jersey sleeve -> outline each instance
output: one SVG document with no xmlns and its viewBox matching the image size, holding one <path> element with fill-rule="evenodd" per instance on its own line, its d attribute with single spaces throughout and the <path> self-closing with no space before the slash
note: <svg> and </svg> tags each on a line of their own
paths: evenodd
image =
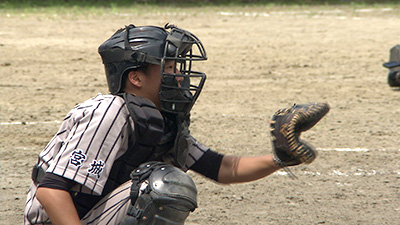
<svg viewBox="0 0 400 225">
<path fill-rule="evenodd" d="M 111 95 L 100 101 L 94 100 L 83 104 L 79 106 L 73 116 L 75 116 L 75 122 L 61 148 L 47 171 L 74 181 L 80 185 L 73 186 L 81 192 L 100 195 L 107 180 L 114 161 L 125 152 L 128 147 L 128 141 L 131 134 L 133 124 L 132 124 L 124 102 L 121 98 Z"/>
</svg>

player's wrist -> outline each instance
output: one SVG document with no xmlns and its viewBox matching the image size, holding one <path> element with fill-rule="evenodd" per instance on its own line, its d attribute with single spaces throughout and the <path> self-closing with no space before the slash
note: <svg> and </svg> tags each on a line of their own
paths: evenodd
<svg viewBox="0 0 400 225">
<path fill-rule="evenodd" d="M 281 160 L 275 156 L 271 157 L 273 158 L 273 162 L 275 167 L 279 168 L 283 168 L 284 167 Z"/>
</svg>

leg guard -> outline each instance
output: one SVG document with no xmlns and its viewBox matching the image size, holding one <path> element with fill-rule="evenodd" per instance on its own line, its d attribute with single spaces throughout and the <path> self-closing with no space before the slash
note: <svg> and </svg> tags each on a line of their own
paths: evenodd
<svg viewBox="0 0 400 225">
<path fill-rule="evenodd" d="M 132 224 L 137 225 L 147 224 L 158 225 L 174 225 L 183 224 L 190 212 L 194 210 L 197 206 L 197 189 L 192 179 L 188 175 L 178 168 L 168 164 L 157 162 L 151 162 L 142 164 L 135 170 L 131 174 L 132 181 L 131 192 L 131 204 L 126 217 L 121 224 L 124 225 Z"/>
</svg>

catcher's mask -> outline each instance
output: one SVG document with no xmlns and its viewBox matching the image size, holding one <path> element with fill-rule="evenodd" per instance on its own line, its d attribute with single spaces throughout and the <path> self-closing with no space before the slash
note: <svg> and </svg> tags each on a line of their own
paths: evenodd
<svg viewBox="0 0 400 225">
<path fill-rule="evenodd" d="M 188 115 L 200 93 L 204 84 L 206 77 L 204 73 L 192 70 L 193 61 L 202 61 L 207 59 L 205 50 L 200 40 L 193 34 L 185 30 L 172 25 L 166 24 L 164 28 L 153 26 L 141 26 L 137 27 L 132 24 L 120 29 L 100 46 L 98 50 L 104 63 L 108 86 L 111 93 L 115 94 L 123 92 L 125 78 L 129 71 L 137 69 L 148 64 L 155 64 L 161 66 L 161 85 L 159 94 L 161 103 L 161 109 L 165 112 L 176 114 Z M 175 62 L 175 66 L 174 73 L 166 73 L 164 68 L 166 60 L 171 60 Z M 177 79 L 182 81 L 178 83 Z"/>
</svg>

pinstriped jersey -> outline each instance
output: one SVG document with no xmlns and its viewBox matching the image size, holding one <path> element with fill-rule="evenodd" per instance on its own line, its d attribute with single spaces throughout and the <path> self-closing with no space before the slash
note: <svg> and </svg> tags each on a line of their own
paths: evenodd
<svg viewBox="0 0 400 225">
<path fill-rule="evenodd" d="M 59 130 L 40 154 L 38 165 L 48 172 L 56 174 L 74 181 L 77 183 L 71 190 L 96 195 L 101 194 L 106 183 L 114 161 L 126 152 L 130 139 L 133 134 L 134 124 L 123 99 L 119 96 L 98 94 L 97 96 L 82 103 L 73 108 L 67 115 L 63 121 Z M 25 220 L 34 221 L 37 223 L 48 221 L 48 218 L 40 204 L 35 197 L 36 188 L 36 184 L 32 184 L 31 188 L 28 194 L 25 212 Z M 186 172 L 209 149 L 191 137 L 189 145 L 189 154 L 184 169 Z M 164 161 L 169 163 L 168 153 Z"/>
<path fill-rule="evenodd" d="M 114 160 L 123 154 L 128 147 L 129 138 L 133 130 L 133 122 L 122 98 L 111 95 L 99 95 L 77 106 L 67 114 L 58 132 L 46 147 L 39 155 L 40 164 L 45 165 L 46 172 L 50 172 L 56 174 L 74 181 L 82 185 L 76 185 L 72 190 L 92 194 L 100 195 L 106 182 Z"/>
</svg>

